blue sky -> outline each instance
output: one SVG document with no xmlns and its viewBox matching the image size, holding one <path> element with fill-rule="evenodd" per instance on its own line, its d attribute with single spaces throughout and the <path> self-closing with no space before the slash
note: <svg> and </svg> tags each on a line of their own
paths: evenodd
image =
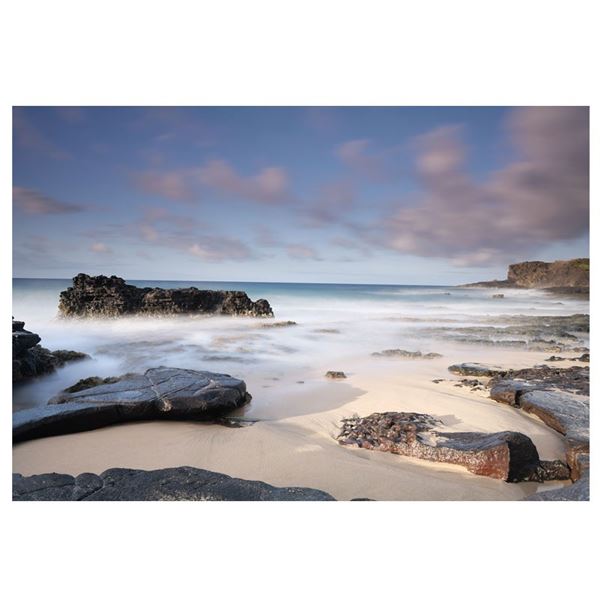
<svg viewBox="0 0 600 600">
<path fill-rule="evenodd" d="M 13 261 L 15 277 L 70 277 L 79 272 L 114 274 L 133 279 L 449 284 L 504 276 L 508 262 L 537 259 L 550 260 L 588 255 L 589 204 L 588 187 L 588 111 L 583 108 L 470 108 L 466 107 L 280 108 L 188 108 L 28 107 L 13 110 Z"/>
</svg>

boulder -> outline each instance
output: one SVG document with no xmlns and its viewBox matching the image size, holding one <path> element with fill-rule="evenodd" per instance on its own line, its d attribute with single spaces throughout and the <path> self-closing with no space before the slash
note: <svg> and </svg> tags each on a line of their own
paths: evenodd
<svg viewBox="0 0 600 600">
<path fill-rule="evenodd" d="M 444 424 L 438 419 L 428 414 L 396 412 L 372 413 L 365 418 L 353 417 L 342 421 L 341 431 L 337 439 L 340 444 L 375 450 L 437 462 L 454 464 L 466 467 L 472 473 L 512 482 L 521 481 L 544 481 L 551 478 L 568 478 L 569 472 L 565 465 L 555 461 L 550 462 L 540 461 L 537 450 L 530 438 L 520 433 L 509 431 L 494 433 L 464 432 L 448 433 L 434 429 Z"/>
<path fill-rule="evenodd" d="M 261 299 L 254 302 L 242 291 L 229 291 L 201 290 L 195 287 L 175 289 L 149 288 L 141 288 L 127 284 L 122 278 L 80 274 L 73 278 L 73 285 L 60 294 L 59 309 L 60 316 L 93 317 L 112 317 L 136 314 L 161 314 L 165 315 L 184 314 L 209 314 L 240 315 L 260 317 L 273 317 L 273 312 L 267 300 Z"/>
<path fill-rule="evenodd" d="M 159 367 L 145 371 L 144 375 L 130 374 L 110 383 L 100 380 L 99 384 L 83 387 L 77 384 L 73 387 L 78 391 L 64 391 L 50 400 L 47 406 L 19 411 L 13 413 L 13 442 L 52 435 L 58 435 L 93 429 L 120 422 L 151 419 L 178 419 L 209 420 L 227 413 L 247 403 L 251 398 L 244 381 L 222 374 L 200 371 Z"/>
<path fill-rule="evenodd" d="M 41 340 L 40 335 L 28 331 L 24 329 L 25 322 L 13 320 L 12 325 L 13 376 L 13 383 L 35 376 L 51 373 L 69 361 L 78 360 L 89 358 L 85 353 L 67 350 L 59 350 L 51 351 L 38 344 Z"/>
<path fill-rule="evenodd" d="M 245 480 L 206 470 L 184 466 L 149 471 L 119 468 L 110 469 L 98 475 L 87 473 L 75 476 L 53 473 L 24 477 L 19 474 L 13 474 L 13 500 L 24 501 L 151 501 L 189 500 L 212 501 L 331 501 L 336 499 L 325 492 L 311 488 L 293 487 L 275 487 L 260 481 Z"/>
</svg>

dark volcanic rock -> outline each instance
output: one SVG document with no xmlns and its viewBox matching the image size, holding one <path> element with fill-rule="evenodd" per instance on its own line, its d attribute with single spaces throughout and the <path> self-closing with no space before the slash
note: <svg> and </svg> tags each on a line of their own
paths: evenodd
<svg viewBox="0 0 600 600">
<path fill-rule="evenodd" d="M 73 278 L 73 286 L 60 293 L 59 311 L 62 316 L 97 317 L 111 317 L 135 314 L 200 314 L 205 313 L 231 315 L 241 315 L 261 317 L 273 317 L 273 312 L 267 300 L 261 299 L 254 302 L 243 291 L 226 291 L 200 290 L 194 287 L 177 289 L 147 288 L 140 288 L 125 283 L 124 279 L 114 276 L 108 277 L 100 275 L 95 277 L 84 274 L 80 274 Z"/>
<path fill-rule="evenodd" d="M 578 468 L 581 474 L 579 478 L 571 485 L 557 489 L 540 492 L 527 497 L 523 500 L 530 501 L 590 501 L 589 462 L 589 456 L 580 457 Z"/>
<path fill-rule="evenodd" d="M 93 429 L 120 422 L 150 419 L 178 419 L 211 420 L 247 403 L 251 397 L 247 392 L 245 382 L 226 375 L 208 372 L 160 367 L 147 370 L 143 375 L 129 375 L 114 382 L 82 388 L 74 392 L 64 392 L 51 399 L 47 406 L 15 412 L 13 416 L 13 442 L 52 435 L 57 435 Z"/>
<path fill-rule="evenodd" d="M 442 422 L 428 414 L 388 412 L 372 414 L 364 418 L 356 417 L 343 420 L 341 432 L 337 438 L 340 444 L 381 451 L 438 462 L 450 463 L 465 466 L 471 473 L 509 481 L 543 481 L 549 477 L 568 476 L 568 469 L 560 470 L 555 463 L 541 463 L 537 450 L 531 439 L 520 433 L 507 431 L 490 434 L 470 432 L 447 433 L 434 430 Z"/>
<path fill-rule="evenodd" d="M 278 488 L 259 481 L 253 481 L 234 478 L 215 472 L 185 466 L 150 471 L 116 468 L 110 469 L 99 475 L 85 473 L 76 477 L 53 473 L 24 477 L 19 474 L 13 474 L 13 501 L 155 501 L 162 500 L 241 501 L 331 501 L 336 499 L 325 492 L 310 488 L 292 487 Z"/>
<path fill-rule="evenodd" d="M 442 355 L 434 352 L 426 353 L 425 354 L 418 351 L 410 351 L 399 349 L 389 349 L 378 352 L 372 353 L 372 356 L 383 357 L 413 359 L 433 359 L 442 357 Z"/>
<path fill-rule="evenodd" d="M 40 336 L 24 329 L 24 322 L 13 320 L 12 331 L 13 371 L 13 383 L 21 381 L 30 377 L 51 373 L 57 368 L 69 361 L 78 360 L 89 358 L 88 354 L 67 350 L 59 350 L 51 351 L 39 345 L 41 340 Z"/>
<path fill-rule="evenodd" d="M 571 478 L 576 481 L 580 476 L 579 460 L 589 453 L 589 367 L 571 367 L 567 369 L 553 369 L 545 366 L 537 368 L 509 371 L 505 377 L 494 378 L 491 382 L 490 397 L 494 400 L 514 406 L 539 417 L 545 424 L 565 436 L 567 448 L 567 463 L 571 470 Z"/>
</svg>

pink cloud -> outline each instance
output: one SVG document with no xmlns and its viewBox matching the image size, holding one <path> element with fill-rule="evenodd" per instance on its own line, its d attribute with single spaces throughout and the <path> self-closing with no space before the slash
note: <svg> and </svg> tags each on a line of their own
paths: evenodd
<svg viewBox="0 0 600 600">
<path fill-rule="evenodd" d="M 105 244 L 101 242 L 94 242 L 90 247 L 91 251 L 95 253 L 112 253 L 112 250 Z"/>
<path fill-rule="evenodd" d="M 424 189 L 412 206 L 400 208 L 382 225 L 387 232 L 387 244 L 401 252 L 423 256 L 449 257 L 457 264 L 466 266 L 496 264 L 524 258 L 544 245 L 581 236 L 589 230 L 589 116 L 587 108 L 571 107 L 542 107 L 538 108 L 519 108 L 512 111 L 506 126 L 518 158 L 483 181 L 476 181 L 469 174 L 465 166 L 467 151 L 462 141 L 460 127 L 446 127 L 435 130 L 421 137 L 417 142 L 419 153 L 416 167 Z"/>
<path fill-rule="evenodd" d="M 253 176 L 243 176 L 236 172 L 225 160 L 212 160 L 199 169 L 198 175 L 201 183 L 216 190 L 261 203 L 271 204 L 286 200 L 288 196 L 288 179 L 286 171 L 279 167 L 266 167 Z"/>
<path fill-rule="evenodd" d="M 13 205 L 22 212 L 31 215 L 48 215 L 65 214 L 79 212 L 84 210 L 83 206 L 58 200 L 42 194 L 34 190 L 15 186 L 13 189 Z"/>
<path fill-rule="evenodd" d="M 193 171 L 185 170 L 161 171 L 150 170 L 143 172 L 135 173 L 133 176 L 134 184 L 141 190 L 153 196 L 164 197 L 170 200 L 180 201 L 185 200 L 189 200 L 193 197 L 191 184 L 190 180 L 193 176 Z"/>
</svg>

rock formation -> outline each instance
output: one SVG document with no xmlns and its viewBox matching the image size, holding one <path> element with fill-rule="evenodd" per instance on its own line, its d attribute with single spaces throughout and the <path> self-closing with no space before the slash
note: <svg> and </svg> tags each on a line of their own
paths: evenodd
<svg viewBox="0 0 600 600">
<path fill-rule="evenodd" d="M 19 474 L 13 474 L 13 500 L 22 501 L 159 501 L 185 500 L 216 501 L 331 501 L 336 499 L 325 492 L 311 488 L 293 487 L 278 488 L 259 481 L 244 480 L 205 470 L 184 466 L 150 471 L 118 468 L 110 469 L 100 474 L 84 473 L 76 477 L 69 475 L 53 473 L 24 477 Z"/>
<path fill-rule="evenodd" d="M 436 426 L 444 425 L 441 421 L 428 414 L 396 412 L 372 413 L 365 418 L 355 417 L 343 420 L 341 431 L 337 439 L 340 444 L 349 445 L 432 461 L 461 465 L 472 473 L 512 482 L 521 481 L 543 481 L 551 479 L 567 479 L 569 475 L 568 467 L 559 461 L 540 461 L 536 447 L 530 439 L 521 433 L 506 431 L 491 434 L 470 432 L 447 433 L 435 430 Z"/>
<path fill-rule="evenodd" d="M 565 436 L 567 451 L 566 461 L 571 470 L 571 480 L 576 481 L 581 476 L 580 461 L 589 455 L 589 367 L 572 367 L 568 369 L 551 369 L 547 367 L 510 372 L 504 377 L 498 377 L 491 381 L 490 398 L 498 402 L 505 403 L 537 416 L 548 426 Z"/>
<path fill-rule="evenodd" d="M 12 325 L 13 380 L 13 384 L 31 377 L 51 373 L 58 367 L 62 366 L 69 361 L 89 358 L 88 354 L 67 350 L 50 351 L 39 344 L 41 340 L 40 335 L 24 330 L 25 322 L 13 320 Z"/>
<path fill-rule="evenodd" d="M 19 411 L 13 413 L 13 442 L 35 438 L 89 430 L 120 422 L 150 419 L 178 419 L 209 420 L 223 415 L 247 403 L 252 397 L 247 393 L 245 382 L 227 375 L 208 372 L 160 367 L 147 370 L 143 375 L 129 374 L 109 383 L 101 379 L 89 378 L 71 388 L 51 399 L 47 406 Z"/>
<path fill-rule="evenodd" d="M 150 288 L 140 288 L 125 283 L 124 279 L 114 276 L 92 276 L 80 274 L 73 278 L 73 286 L 60 293 L 59 311 L 62 316 L 95 317 L 111 317 L 138 314 L 160 314 L 164 315 L 185 314 L 205 314 L 240 315 L 260 317 L 273 317 L 273 312 L 267 300 L 261 299 L 254 302 L 243 291 L 226 291 L 200 290 L 194 287 L 174 289 Z"/>
<path fill-rule="evenodd" d="M 506 280 L 483 281 L 471 284 L 467 284 L 462 287 L 501 287 L 550 289 L 556 291 L 589 292 L 589 258 L 581 258 L 577 259 L 551 262 L 532 261 L 513 264 L 509 266 Z"/>
</svg>

